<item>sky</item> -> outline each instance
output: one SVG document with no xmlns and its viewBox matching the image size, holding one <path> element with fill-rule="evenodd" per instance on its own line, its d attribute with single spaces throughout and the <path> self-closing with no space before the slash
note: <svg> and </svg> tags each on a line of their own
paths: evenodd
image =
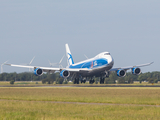
<svg viewBox="0 0 160 120">
<path fill-rule="evenodd" d="M 8 63 L 19 64 L 28 64 L 35 55 L 35 59 L 31 65 L 47 67 L 49 66 L 48 60 L 54 63 L 58 63 L 65 53 L 65 44 L 68 43 L 75 63 L 86 59 L 84 54 L 89 58 L 93 57 L 102 52 L 109 51 L 114 59 L 114 67 L 123 67 L 148 63 L 154 61 L 153 65 L 142 68 L 142 72 L 148 72 L 159 71 L 160 64 L 159 50 L 160 52 L 160 1 L 158 0 L 120 0 L 82 0 L 78 1 L 72 0 L 46 0 L 48 1 L 40 0 L 1 0 L 0 3 L 0 64 L 9 59 Z M 28 69 L 22 68 L 18 68 L 7 66 L 3 66 L 3 71 L 8 73 L 13 72 L 23 72 L 28 71 Z M 67 60 L 65 56 L 62 62 L 64 68 L 67 66 Z"/>
</svg>

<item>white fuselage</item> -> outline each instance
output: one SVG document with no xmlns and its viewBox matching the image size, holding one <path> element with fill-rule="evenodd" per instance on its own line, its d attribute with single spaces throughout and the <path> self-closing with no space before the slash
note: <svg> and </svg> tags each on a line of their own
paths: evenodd
<svg viewBox="0 0 160 120">
<path fill-rule="evenodd" d="M 109 52 L 104 52 L 102 53 L 101 53 L 94 57 L 95 58 L 87 59 L 87 60 L 76 63 L 69 66 L 69 68 L 76 69 L 86 68 L 86 69 L 90 70 L 87 74 L 86 72 L 84 76 L 89 75 L 87 76 L 94 74 L 100 74 L 101 72 L 108 71 L 113 67 L 114 61 Z M 83 73 L 82 74 L 83 76 Z"/>
</svg>

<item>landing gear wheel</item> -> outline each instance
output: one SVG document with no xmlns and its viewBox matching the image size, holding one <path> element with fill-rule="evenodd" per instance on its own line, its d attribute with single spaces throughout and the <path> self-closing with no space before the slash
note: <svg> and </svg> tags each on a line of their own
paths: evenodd
<svg viewBox="0 0 160 120">
<path fill-rule="evenodd" d="M 77 79 L 77 84 L 79 84 L 79 79 Z"/>
<path fill-rule="evenodd" d="M 85 81 L 81 80 L 81 84 Z"/>
<path fill-rule="evenodd" d="M 92 84 L 92 80 L 89 80 L 89 84 Z"/>
<path fill-rule="evenodd" d="M 86 82 L 86 80 L 81 80 L 81 84 Z"/>
<path fill-rule="evenodd" d="M 76 78 L 73 82 L 73 84 L 76 84 Z"/>
<path fill-rule="evenodd" d="M 92 80 L 93 84 L 95 81 L 96 80 Z"/>
<path fill-rule="evenodd" d="M 74 82 L 72 83 L 76 84 L 79 84 L 79 78 L 75 78 Z"/>
<path fill-rule="evenodd" d="M 89 80 L 89 84 L 92 84 L 96 81 L 93 80 Z"/>
<path fill-rule="evenodd" d="M 104 78 L 100 78 L 100 84 L 104 84 L 104 80 L 106 80 Z"/>
</svg>

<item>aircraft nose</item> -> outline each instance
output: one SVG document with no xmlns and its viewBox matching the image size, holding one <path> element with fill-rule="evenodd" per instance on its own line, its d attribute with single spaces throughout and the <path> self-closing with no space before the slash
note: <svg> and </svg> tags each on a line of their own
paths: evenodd
<svg viewBox="0 0 160 120">
<path fill-rule="evenodd" d="M 110 56 L 108 59 L 108 64 L 112 64 L 113 62 L 113 58 Z"/>
<path fill-rule="evenodd" d="M 110 56 L 108 59 L 108 60 L 109 65 L 112 61 L 112 58 Z"/>
</svg>

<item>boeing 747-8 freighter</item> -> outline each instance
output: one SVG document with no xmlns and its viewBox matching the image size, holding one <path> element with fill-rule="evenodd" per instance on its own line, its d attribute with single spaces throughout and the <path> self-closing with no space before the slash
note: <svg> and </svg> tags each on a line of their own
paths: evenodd
<svg viewBox="0 0 160 120">
<path fill-rule="evenodd" d="M 137 75 L 138 75 L 142 72 L 141 71 L 140 67 L 147 66 L 153 63 L 153 62 L 145 64 L 133 66 L 126 67 L 112 68 L 114 64 L 114 61 L 110 53 L 108 52 L 103 52 L 99 54 L 92 58 L 76 63 L 74 63 L 72 55 L 69 48 L 68 44 L 65 45 L 66 49 L 66 55 L 68 60 L 68 66 L 65 68 L 60 68 L 46 67 L 30 66 L 24 65 L 6 64 L 7 65 L 8 65 L 16 67 L 30 68 L 34 69 L 34 73 L 36 76 L 40 76 L 44 73 L 43 72 L 55 73 L 53 72 L 58 71 L 60 72 L 60 76 L 64 78 L 72 77 L 72 79 L 75 79 L 75 83 L 79 84 L 79 80 L 81 80 L 81 83 L 85 83 L 85 80 L 82 78 L 90 78 L 89 82 L 92 83 L 95 81 L 91 78 L 95 77 L 93 76 L 100 77 L 100 83 L 103 84 L 104 82 L 105 77 L 109 77 L 109 73 L 112 71 L 115 71 L 119 77 L 123 77 L 126 75 L 126 71 L 130 69 L 132 70 L 132 74 Z"/>
</svg>

